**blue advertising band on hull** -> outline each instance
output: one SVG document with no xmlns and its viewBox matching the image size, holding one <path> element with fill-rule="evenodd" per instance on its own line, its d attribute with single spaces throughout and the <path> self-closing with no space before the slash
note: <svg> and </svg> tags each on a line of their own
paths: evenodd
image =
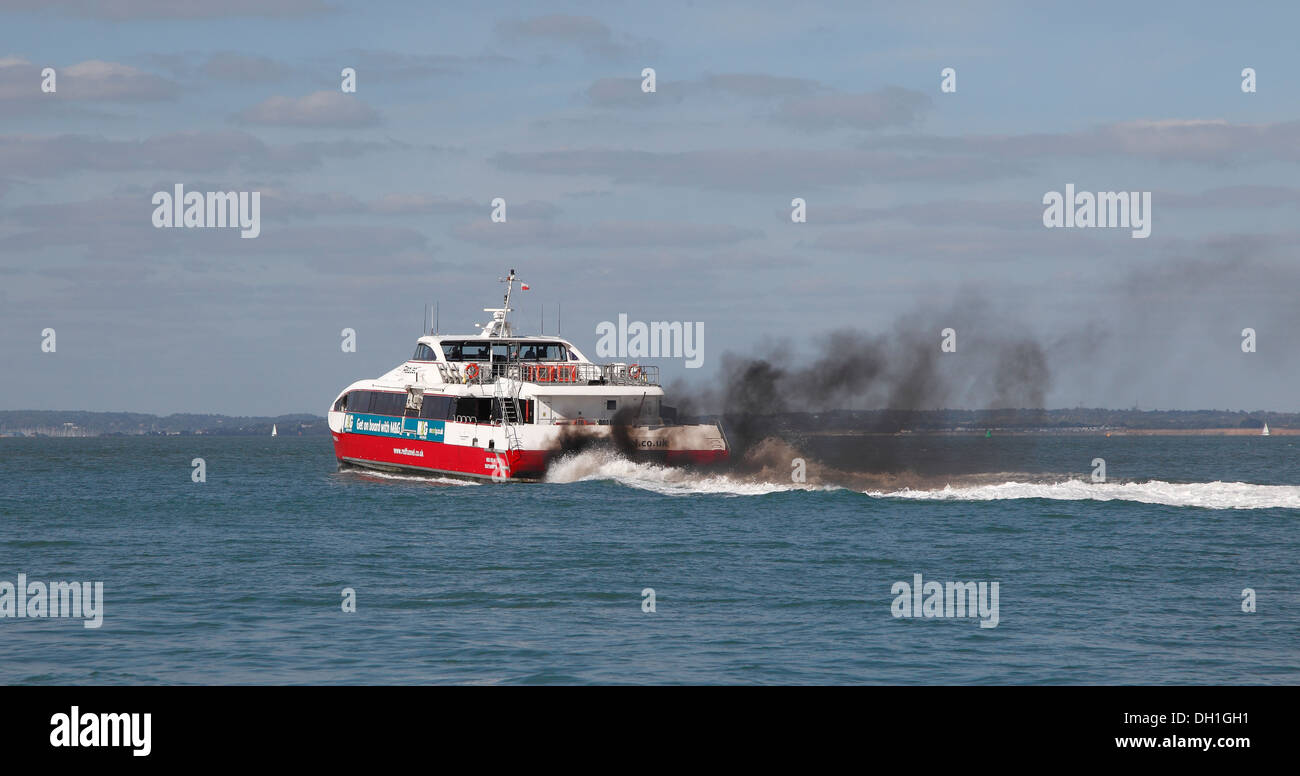
<svg viewBox="0 0 1300 776">
<path fill-rule="evenodd" d="M 345 415 L 344 428 L 345 433 L 353 433 L 436 442 L 443 442 L 445 433 L 445 421 L 416 418 L 399 418 L 376 415 L 349 413 Z"/>
</svg>

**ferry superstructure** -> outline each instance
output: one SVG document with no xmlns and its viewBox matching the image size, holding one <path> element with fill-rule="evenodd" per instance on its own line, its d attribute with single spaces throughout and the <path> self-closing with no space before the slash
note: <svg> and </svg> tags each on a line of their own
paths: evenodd
<svg viewBox="0 0 1300 776">
<path fill-rule="evenodd" d="M 503 306 L 483 309 L 492 316 L 476 335 L 421 335 L 410 359 L 378 378 L 357 381 L 338 394 L 327 415 L 339 464 L 395 472 L 416 472 L 496 481 L 541 479 L 554 457 L 596 443 L 611 443 L 626 455 L 674 464 L 706 465 L 726 461 L 730 449 L 720 424 L 678 425 L 674 408 L 664 405 L 657 366 L 621 363 L 595 364 L 569 341 L 560 337 L 514 335 L 508 316 L 516 277 L 513 268 L 507 277 Z"/>
</svg>

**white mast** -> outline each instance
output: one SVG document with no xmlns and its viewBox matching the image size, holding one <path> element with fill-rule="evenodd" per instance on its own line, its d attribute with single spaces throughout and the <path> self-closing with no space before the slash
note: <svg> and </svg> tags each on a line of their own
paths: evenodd
<svg viewBox="0 0 1300 776">
<path fill-rule="evenodd" d="M 509 306 L 514 282 L 518 279 L 512 267 L 507 277 L 499 278 L 499 282 L 505 282 L 507 285 L 502 308 L 483 308 L 484 312 L 492 313 L 492 319 L 485 325 L 480 326 L 485 337 L 508 337 L 513 335 L 512 329 L 507 319 L 507 314 L 513 310 Z"/>
</svg>

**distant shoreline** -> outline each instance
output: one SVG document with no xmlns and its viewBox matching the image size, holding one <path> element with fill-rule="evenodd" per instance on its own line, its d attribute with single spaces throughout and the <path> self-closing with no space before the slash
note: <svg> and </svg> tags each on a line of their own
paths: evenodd
<svg viewBox="0 0 1300 776">
<path fill-rule="evenodd" d="M 0 437 L 17 438 L 47 437 L 74 438 L 109 436 L 270 436 L 273 430 L 281 436 L 329 436 L 325 417 L 308 414 L 297 414 L 274 416 L 235 416 L 196 414 L 176 414 L 160 416 L 143 413 L 74 411 L 12 410 L 0 412 Z"/>
</svg>

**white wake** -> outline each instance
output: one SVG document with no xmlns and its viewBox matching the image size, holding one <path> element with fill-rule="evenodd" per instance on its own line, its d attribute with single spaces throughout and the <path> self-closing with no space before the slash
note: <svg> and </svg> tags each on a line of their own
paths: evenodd
<svg viewBox="0 0 1300 776">
<path fill-rule="evenodd" d="M 1053 483 L 1010 482 L 969 486 L 946 486 L 941 489 L 905 489 L 893 491 L 866 491 L 869 496 L 921 500 L 964 501 L 982 501 L 1030 499 L 1126 501 L 1173 506 L 1232 509 L 1300 508 L 1300 486 L 1284 485 L 1265 485 L 1236 482 L 1173 483 L 1155 480 L 1144 482 L 1096 483 L 1086 480 L 1074 479 Z"/>
<path fill-rule="evenodd" d="M 825 490 L 829 488 L 802 484 L 761 481 L 720 474 L 711 474 L 684 468 L 632 461 L 608 450 L 591 450 L 564 456 L 550 466 L 545 479 L 551 483 L 566 483 L 602 480 L 611 480 L 626 486 L 666 495 L 689 495 L 712 494 L 735 496 L 753 496 L 795 490 Z"/>
</svg>

